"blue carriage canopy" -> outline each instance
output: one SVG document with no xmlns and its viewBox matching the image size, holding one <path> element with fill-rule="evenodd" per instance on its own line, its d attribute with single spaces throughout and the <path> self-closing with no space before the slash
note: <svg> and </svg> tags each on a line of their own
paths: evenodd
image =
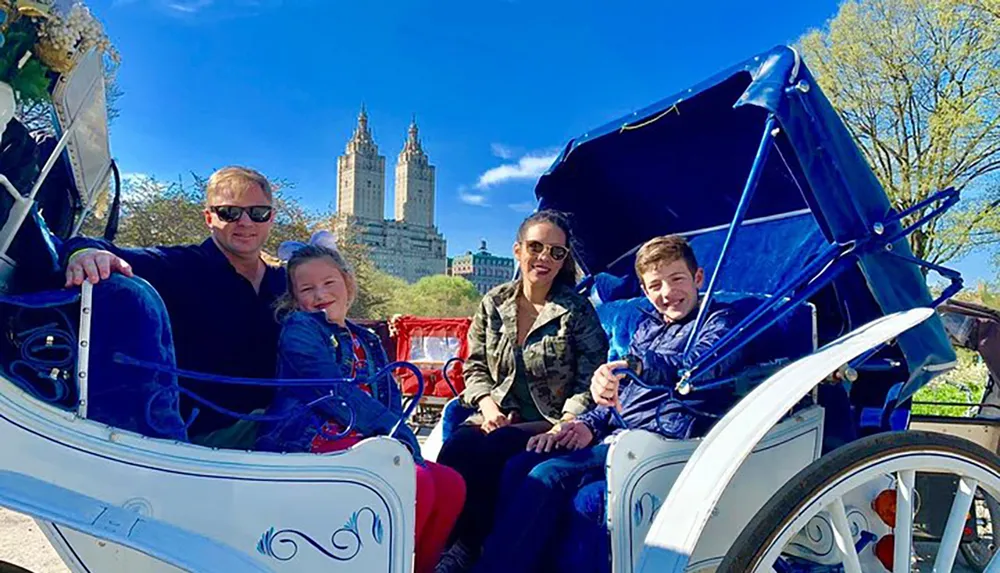
<svg viewBox="0 0 1000 573">
<path fill-rule="evenodd" d="M 570 214 L 577 260 L 590 277 L 600 274 L 627 279 L 633 272 L 633 254 L 640 244 L 655 236 L 672 233 L 688 235 L 707 276 L 712 276 L 730 221 L 743 219 L 723 259 L 715 290 L 773 295 L 811 264 L 831 249 L 853 250 L 851 262 L 831 280 L 841 326 L 820 336 L 823 344 L 884 314 L 933 304 L 926 282 L 908 244 L 900 218 L 847 129 L 794 49 L 782 45 L 730 68 L 697 85 L 571 140 L 549 170 L 539 179 L 535 191 L 539 209 L 554 208 Z M 898 338 L 908 376 L 898 399 L 906 400 L 936 374 L 952 365 L 956 358 L 939 318 L 935 316 Z M 743 213 L 739 215 L 751 171 L 757 171 L 756 183 Z M 758 163 L 767 140 L 773 146 Z"/>
</svg>

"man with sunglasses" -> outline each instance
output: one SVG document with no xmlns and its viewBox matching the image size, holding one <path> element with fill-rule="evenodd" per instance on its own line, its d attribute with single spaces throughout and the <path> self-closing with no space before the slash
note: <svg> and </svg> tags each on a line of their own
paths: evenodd
<svg viewBox="0 0 1000 573">
<path fill-rule="evenodd" d="M 200 244 L 143 248 L 122 248 L 105 241 L 81 237 L 70 240 L 63 246 L 67 287 L 78 286 L 85 280 L 95 283 L 94 328 L 121 304 L 120 288 L 130 291 L 125 296 L 149 297 L 132 277 L 144 279 L 160 295 L 169 317 L 169 328 L 147 323 L 142 327 L 122 324 L 118 321 L 103 334 L 115 340 L 129 332 L 137 336 L 154 336 L 160 329 L 172 333 L 177 368 L 225 376 L 273 378 L 279 327 L 274 317 L 274 302 L 286 289 L 285 269 L 266 264 L 260 254 L 273 225 L 274 215 L 272 189 L 264 175 L 244 167 L 228 167 L 213 173 L 206 186 L 205 220 L 210 236 Z M 185 393 L 181 395 L 180 408 L 183 419 L 189 420 L 194 407 L 199 411 L 187 433 L 193 442 L 222 447 L 239 447 L 252 442 L 252 427 L 205 405 Z M 223 408 L 245 415 L 268 406 L 274 396 L 272 387 L 205 383 L 180 377 L 179 384 L 184 389 Z M 114 369 L 132 380 L 149 373 L 131 366 Z M 95 350 L 101 347 L 101 333 L 94 332 Z M 101 295 L 110 303 L 103 307 Z"/>
</svg>

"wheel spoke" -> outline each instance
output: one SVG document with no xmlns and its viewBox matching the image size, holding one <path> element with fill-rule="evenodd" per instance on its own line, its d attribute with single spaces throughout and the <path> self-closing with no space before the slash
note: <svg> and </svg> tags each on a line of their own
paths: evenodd
<svg viewBox="0 0 1000 573">
<path fill-rule="evenodd" d="M 1000 573 L 1000 552 L 994 554 L 985 568 L 983 573 Z"/>
<path fill-rule="evenodd" d="M 833 531 L 835 543 L 843 558 L 843 562 L 845 573 L 862 573 L 858 554 L 855 548 L 850 526 L 842 499 L 838 498 L 826 508 L 830 513 L 833 523 Z"/>
<path fill-rule="evenodd" d="M 913 495 L 915 479 L 915 470 L 905 470 L 899 472 L 897 478 L 895 527 L 894 528 L 894 550 L 893 573 L 909 573 L 911 560 L 913 525 Z"/>
<path fill-rule="evenodd" d="M 960 477 L 957 489 L 944 532 L 941 539 L 932 572 L 937 573 L 947 573 L 951 571 L 958 551 L 968 513 L 972 503 L 974 494 L 978 485 L 977 480 Z"/>
</svg>

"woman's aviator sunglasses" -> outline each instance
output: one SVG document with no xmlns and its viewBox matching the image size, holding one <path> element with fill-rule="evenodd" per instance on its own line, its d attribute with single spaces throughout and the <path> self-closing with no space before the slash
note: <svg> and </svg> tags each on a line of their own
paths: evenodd
<svg viewBox="0 0 1000 573">
<path fill-rule="evenodd" d="M 557 245 L 547 245 L 539 241 L 530 240 L 525 242 L 528 252 L 535 256 L 539 256 L 545 252 L 548 251 L 551 258 L 556 261 L 562 261 L 569 254 L 569 250 L 565 247 Z"/>
<path fill-rule="evenodd" d="M 253 206 L 247 207 L 224 205 L 219 206 L 213 206 L 209 209 L 218 215 L 221 220 L 230 223 L 238 221 L 244 212 L 247 212 L 252 222 L 261 223 L 269 221 L 272 215 L 273 209 L 271 206 Z"/>
</svg>

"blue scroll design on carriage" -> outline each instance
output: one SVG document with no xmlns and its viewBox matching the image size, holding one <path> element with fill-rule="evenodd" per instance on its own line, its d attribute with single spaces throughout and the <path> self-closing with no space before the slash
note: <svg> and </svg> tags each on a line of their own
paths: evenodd
<svg viewBox="0 0 1000 573">
<path fill-rule="evenodd" d="M 648 524 L 652 525 L 655 516 L 662 504 L 662 500 L 657 496 L 649 492 L 644 492 L 635 503 L 633 509 L 633 522 L 636 527 L 640 526 L 647 516 L 647 512 L 644 501 L 649 500 L 648 519 Z"/>
<path fill-rule="evenodd" d="M 338 561 L 349 561 L 355 558 L 364 546 L 364 540 L 359 524 L 362 516 L 371 515 L 371 527 L 365 530 L 378 545 L 382 544 L 384 533 L 383 523 L 378 513 L 366 506 L 353 513 L 344 526 L 332 533 L 330 537 L 330 549 L 308 535 L 298 530 L 288 528 L 275 531 L 274 527 L 263 533 L 256 547 L 258 553 L 282 562 L 290 561 L 298 555 L 300 541 L 306 543 L 328 558 Z M 342 540 L 346 536 L 345 544 L 338 543 L 338 535 Z"/>
<path fill-rule="evenodd" d="M 361 374 L 352 378 L 299 378 L 293 379 L 234 377 L 202 373 L 137 359 L 116 351 L 112 356 L 115 362 L 186 378 L 220 384 L 247 386 L 271 386 L 328 387 L 340 384 L 356 385 L 367 384 L 387 376 L 397 369 L 404 368 L 411 371 L 417 379 L 418 387 L 415 400 L 402 410 L 400 416 L 389 433 L 390 437 L 394 436 L 402 424 L 411 416 L 424 392 L 424 379 L 419 368 L 410 362 L 400 361 L 389 363 L 370 377 Z M 171 386 L 160 389 L 148 398 L 146 409 L 147 423 L 156 430 L 168 432 L 177 428 L 161 428 L 153 415 L 153 408 L 157 401 L 166 397 L 172 398 L 178 394 L 183 394 L 200 404 L 224 415 L 241 420 L 256 422 L 273 422 L 291 419 L 324 402 L 337 402 L 349 412 L 350 418 L 342 431 L 335 434 L 328 433 L 323 426 L 317 430 L 325 439 L 336 440 L 351 434 L 355 421 L 355 412 L 347 402 L 333 393 L 332 389 L 326 394 L 310 402 L 302 404 L 283 415 L 243 414 L 224 408 L 181 386 Z M 197 407 L 192 410 L 189 420 L 183 422 L 185 429 L 189 428 L 200 412 Z"/>
</svg>

